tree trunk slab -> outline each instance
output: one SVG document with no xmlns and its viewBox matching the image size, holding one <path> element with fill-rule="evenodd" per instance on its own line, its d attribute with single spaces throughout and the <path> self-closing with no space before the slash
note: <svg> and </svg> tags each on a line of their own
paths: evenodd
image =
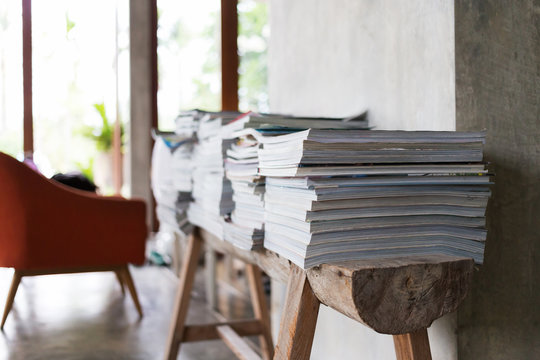
<svg viewBox="0 0 540 360">
<path fill-rule="evenodd" d="M 343 262 L 338 264 L 326 264 L 306 270 L 307 277 L 314 294 L 320 302 L 353 319 L 358 321 L 380 333 L 396 335 L 409 333 L 429 327 L 434 320 L 448 313 L 455 311 L 467 294 L 472 278 L 474 263 L 471 259 L 440 255 L 433 255 Z M 256 264 L 271 277 L 282 282 L 287 282 L 291 266 L 290 261 L 268 250 L 254 251 L 241 250 L 201 229 L 201 235 L 207 245 L 219 252 L 230 254 L 248 263 Z"/>
</svg>

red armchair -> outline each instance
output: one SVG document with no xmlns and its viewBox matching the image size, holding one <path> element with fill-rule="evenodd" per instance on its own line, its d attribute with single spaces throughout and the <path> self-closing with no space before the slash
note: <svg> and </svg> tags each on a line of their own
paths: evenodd
<svg viewBox="0 0 540 360">
<path fill-rule="evenodd" d="M 48 179 L 8 155 L 0 153 L 0 267 L 11 267 L 15 269 L 14 275 L 0 326 L 2 328 L 11 309 L 21 277 L 49 274 L 102 271 L 115 271 L 123 291 L 125 285 L 129 290 L 139 314 L 142 318 L 142 311 L 127 263 L 143 264 L 147 231 L 145 219 L 145 202 L 138 200 L 128 200 L 121 198 L 104 197 L 88 192 L 73 189 Z"/>
</svg>

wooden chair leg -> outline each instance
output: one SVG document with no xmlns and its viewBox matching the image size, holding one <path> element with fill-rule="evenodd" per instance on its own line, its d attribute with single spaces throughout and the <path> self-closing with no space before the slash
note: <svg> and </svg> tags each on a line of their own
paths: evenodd
<svg viewBox="0 0 540 360">
<path fill-rule="evenodd" d="M 275 351 L 275 359 L 293 359 L 298 360 L 309 359 L 313 342 L 320 303 L 314 294 L 307 279 L 305 271 L 295 265 L 291 265 L 291 271 L 288 283 L 286 299 L 281 320 L 279 334 L 277 344 Z"/>
<path fill-rule="evenodd" d="M 256 265 L 250 264 L 246 264 L 246 271 L 248 280 L 251 299 L 255 318 L 261 322 L 263 334 L 258 338 L 261 345 L 261 352 L 264 360 L 268 360 L 272 359 L 274 354 L 273 347 L 273 343 L 271 333 L 271 327 L 270 316 L 262 281 L 261 271 Z"/>
<path fill-rule="evenodd" d="M 125 265 L 125 267 L 123 267 L 119 270 L 120 272 L 120 276 L 122 280 L 122 283 L 126 285 L 130 293 L 138 313 L 141 318 L 143 317 L 143 313 L 142 308 L 140 304 L 137 292 L 131 275 L 129 269 L 128 265 Z"/>
<path fill-rule="evenodd" d="M 190 300 L 191 292 L 193 285 L 202 243 L 197 228 L 189 238 L 182 266 L 174 307 L 171 325 L 169 332 L 165 354 L 165 359 L 170 360 L 176 359 L 179 351 L 182 339 L 184 335 L 185 323 Z"/>
<path fill-rule="evenodd" d="M 393 336 L 397 360 L 432 360 L 427 330 L 426 328 L 415 332 L 401 335 L 395 335 Z"/>
<path fill-rule="evenodd" d="M 124 282 L 123 284 L 122 276 L 119 270 L 115 270 L 115 274 L 121 289 L 123 297 L 125 295 Z"/>
<path fill-rule="evenodd" d="M 21 273 L 19 271 L 15 270 L 12 280 L 7 299 L 2 319 L 0 326 L 0 329 L 3 329 L 8 315 L 12 307 L 16 293 L 22 277 Z"/>
</svg>

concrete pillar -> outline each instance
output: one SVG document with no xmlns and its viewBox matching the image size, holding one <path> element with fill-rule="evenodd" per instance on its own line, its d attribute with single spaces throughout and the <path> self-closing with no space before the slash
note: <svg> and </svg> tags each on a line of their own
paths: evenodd
<svg viewBox="0 0 540 360">
<path fill-rule="evenodd" d="M 458 312 L 458 337 L 459 359 L 491 360 L 504 359 L 540 359 L 540 121 L 539 117 L 540 59 L 540 14 L 537 1 L 529 0 L 511 2 L 490 0 L 480 1 L 458 0 L 455 5 L 456 93 L 456 124 L 458 130 L 474 130 L 487 129 L 486 158 L 491 164 L 496 175 L 492 198 L 487 209 L 488 236 L 484 264 L 475 275 L 471 292 Z"/>
<path fill-rule="evenodd" d="M 130 186 L 130 193 L 132 197 L 141 198 L 147 202 L 147 223 L 151 225 L 152 215 L 151 206 L 152 202 L 150 182 L 150 168 L 152 145 L 150 136 L 152 119 L 152 47 L 151 30 L 152 26 L 151 19 L 151 1 L 145 0 L 130 0 L 130 76 L 131 82 L 130 87 L 131 105 L 130 109 L 131 119 L 129 130 L 128 158 L 129 163 L 127 176 Z"/>
</svg>

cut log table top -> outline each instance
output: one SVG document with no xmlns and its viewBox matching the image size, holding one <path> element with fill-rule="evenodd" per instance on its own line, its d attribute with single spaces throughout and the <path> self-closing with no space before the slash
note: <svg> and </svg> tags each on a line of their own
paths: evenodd
<svg viewBox="0 0 540 360">
<path fill-rule="evenodd" d="M 351 261 L 335 264 L 326 264 L 306 270 L 307 277 L 314 293 L 320 302 L 362 323 L 380 333 L 389 334 L 404 334 L 429 327 L 434 320 L 456 309 L 467 294 L 471 280 L 474 264 L 472 259 L 462 258 L 440 255 L 384 259 Z M 219 252 L 235 256 L 248 263 L 256 264 L 272 278 L 282 282 L 287 282 L 292 265 L 290 261 L 269 250 L 255 251 L 247 251 L 238 248 L 201 229 L 200 233 L 207 246 Z"/>
</svg>

